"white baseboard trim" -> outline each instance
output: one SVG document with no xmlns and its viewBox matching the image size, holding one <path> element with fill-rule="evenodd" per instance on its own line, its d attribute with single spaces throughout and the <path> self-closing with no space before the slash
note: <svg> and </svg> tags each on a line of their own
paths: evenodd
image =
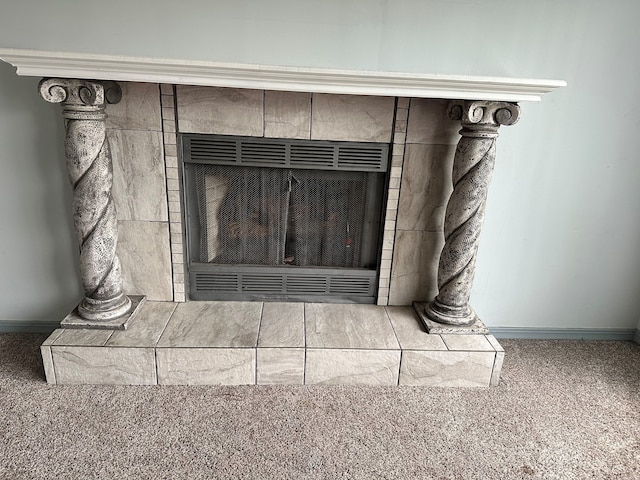
<svg viewBox="0 0 640 480">
<path fill-rule="evenodd" d="M 541 339 L 584 340 L 605 340 L 628 341 L 639 341 L 640 330 L 632 329 L 611 329 L 589 328 L 549 328 L 527 327 L 491 327 L 490 325 L 489 330 L 496 338 L 509 339 Z"/>
</svg>

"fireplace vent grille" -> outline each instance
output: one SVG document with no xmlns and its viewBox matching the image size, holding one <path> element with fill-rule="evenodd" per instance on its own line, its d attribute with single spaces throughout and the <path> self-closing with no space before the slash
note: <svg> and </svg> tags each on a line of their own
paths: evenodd
<svg viewBox="0 0 640 480">
<path fill-rule="evenodd" d="M 184 134 L 182 138 L 185 154 L 184 160 L 188 163 L 198 163 L 241 166 L 286 168 L 383 172 L 387 170 L 389 148 L 388 144 L 308 140 L 276 139 L 253 137 L 242 137 L 211 135 Z"/>
<path fill-rule="evenodd" d="M 193 264 L 191 269 L 192 299 L 199 300 L 234 299 L 235 295 L 242 299 L 250 298 L 256 300 L 285 298 L 292 299 L 299 295 L 308 299 L 315 296 L 319 298 L 331 296 L 333 300 L 357 301 L 361 302 L 375 295 L 375 271 L 370 272 L 361 270 L 353 271 L 342 269 L 296 269 L 295 272 L 287 268 L 273 268 L 267 273 L 251 267 L 240 267 L 240 271 L 230 272 L 224 271 L 226 267 L 219 267 L 219 271 L 206 271 L 207 264 Z"/>
</svg>

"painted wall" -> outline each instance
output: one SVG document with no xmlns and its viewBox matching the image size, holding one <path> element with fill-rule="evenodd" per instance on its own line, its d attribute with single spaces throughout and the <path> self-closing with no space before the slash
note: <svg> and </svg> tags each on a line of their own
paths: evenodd
<svg viewBox="0 0 640 480">
<path fill-rule="evenodd" d="M 84 1 L 81 9 L 75 1 L 22 0 L 3 6 L 0 18 L 0 46 L 220 61 L 338 68 L 564 79 L 570 86 L 546 96 L 541 104 L 524 104 L 522 120 L 515 126 L 502 128 L 498 146 L 497 167 L 491 190 L 471 303 L 490 326 L 518 326 L 635 329 L 640 301 L 640 160 L 633 138 L 639 126 L 640 82 L 639 30 L 640 5 L 637 1 L 465 0 L 329 0 L 317 2 L 295 0 L 215 2 L 207 1 Z M 0 161 L 4 172 L 0 179 L 0 261 L 0 319 L 28 320 L 60 318 L 79 298 L 66 180 L 61 152 L 62 128 L 57 106 L 45 104 L 35 92 L 36 79 L 14 77 L 9 66 L 0 65 Z"/>
</svg>

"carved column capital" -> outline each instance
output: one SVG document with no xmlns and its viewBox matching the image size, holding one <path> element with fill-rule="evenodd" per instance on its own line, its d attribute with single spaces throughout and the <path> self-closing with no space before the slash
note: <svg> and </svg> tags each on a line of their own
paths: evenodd
<svg viewBox="0 0 640 480">
<path fill-rule="evenodd" d="M 106 118 L 105 110 L 106 104 L 115 104 L 120 101 L 122 94 L 120 86 L 116 82 L 110 81 L 84 80 L 80 79 L 46 78 L 39 83 L 38 90 L 43 99 L 51 103 L 61 103 L 63 107 L 63 116 L 67 119 L 92 120 L 100 120 Z"/>
<path fill-rule="evenodd" d="M 507 102 L 455 100 L 450 103 L 448 109 L 448 114 L 451 119 L 455 121 L 460 121 L 463 128 L 460 133 L 464 136 L 494 137 L 498 135 L 498 130 L 501 125 L 509 126 L 514 124 L 520 119 L 520 109 L 519 105 Z"/>
</svg>

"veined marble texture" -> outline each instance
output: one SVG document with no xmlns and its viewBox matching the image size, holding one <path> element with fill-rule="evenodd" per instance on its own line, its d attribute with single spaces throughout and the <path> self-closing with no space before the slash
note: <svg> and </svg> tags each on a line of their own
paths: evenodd
<svg viewBox="0 0 640 480">
<path fill-rule="evenodd" d="M 158 344 L 159 347 L 256 347 L 260 323 L 262 304 L 258 302 L 187 302 L 178 305 Z"/>
<path fill-rule="evenodd" d="M 168 210 L 167 203 L 165 170 L 161 132 L 151 131 L 123 130 L 109 130 L 108 135 L 113 161 L 113 194 L 119 220 L 168 221 Z"/>
<path fill-rule="evenodd" d="M 303 92 L 290 92 L 264 91 L 264 137 L 283 138 L 310 139 L 311 131 L 311 94 Z"/>
<path fill-rule="evenodd" d="M 310 303 L 305 304 L 306 338 L 308 348 L 330 348 L 379 349 L 386 350 L 399 349 L 399 345 L 384 309 L 374 305 L 346 304 L 315 304 Z"/>
<path fill-rule="evenodd" d="M 169 243 L 169 225 L 165 222 L 131 221 L 118 221 L 118 247 L 117 252 L 121 262 L 124 291 L 130 294 L 146 295 L 148 300 L 155 301 L 173 301 L 171 257 Z"/>
<path fill-rule="evenodd" d="M 114 332 L 107 342 L 106 346 L 155 347 L 171 316 L 176 308 L 176 304 L 171 302 L 146 302 L 126 330 L 118 331 Z"/>
<path fill-rule="evenodd" d="M 485 335 L 476 335 L 440 334 L 441 337 L 449 350 L 466 351 L 495 351 L 493 346 L 488 340 Z"/>
<path fill-rule="evenodd" d="M 258 341 L 258 347 L 305 347 L 304 314 L 304 303 L 289 303 L 269 302 L 263 304 L 262 317 Z"/>
<path fill-rule="evenodd" d="M 372 142 L 390 142 L 393 125 L 393 118 L 395 102 L 394 97 L 382 97 L 349 95 L 313 94 L 312 101 L 311 138 L 319 140 L 353 141 Z"/>
<path fill-rule="evenodd" d="M 396 233 L 394 254 L 392 263 L 389 301 L 389 305 L 409 305 L 416 299 L 431 299 L 437 294 L 437 275 L 440 252 L 444 243 L 444 236 L 442 232 L 417 231 L 408 231 L 398 230 Z"/>
<path fill-rule="evenodd" d="M 455 146 L 449 145 L 436 145 L 406 144 L 405 149 L 401 187 L 398 206 L 397 229 L 402 230 L 429 231 L 443 231 L 445 214 L 448 200 L 452 190 L 451 177 L 455 152 Z"/>
<path fill-rule="evenodd" d="M 303 385 L 305 376 L 305 348 L 257 348 L 257 384 L 294 384 Z"/>
<path fill-rule="evenodd" d="M 61 333 L 51 344 L 57 346 L 104 346 L 111 336 L 113 332 L 112 330 L 91 329 L 63 329 Z"/>
<path fill-rule="evenodd" d="M 243 385 L 256 383 L 256 348 L 156 348 L 158 376 L 158 384 L 197 385 Z"/>
<path fill-rule="evenodd" d="M 490 385 L 495 357 L 495 352 L 441 351 L 417 351 L 407 350 L 403 352 L 399 384 L 414 386 L 446 386 L 469 387 L 486 387 Z"/>
<path fill-rule="evenodd" d="M 341 384 L 356 385 L 360 384 L 373 385 L 397 385 L 399 368 L 401 355 L 399 350 L 358 350 L 336 349 L 311 349 L 307 349 L 305 371 L 305 383 L 309 385 L 314 384 Z"/>
<path fill-rule="evenodd" d="M 85 347 L 65 346 L 51 346 L 57 384 L 99 384 L 122 385 L 152 385 L 157 383 L 156 376 L 154 348 Z"/>
<path fill-rule="evenodd" d="M 400 306 L 388 306 L 386 309 L 397 338 L 402 349 L 429 350 L 448 350 L 440 335 L 428 335 L 425 330 L 412 307 Z"/>
<path fill-rule="evenodd" d="M 122 91 L 122 97 L 119 103 L 107 106 L 107 129 L 144 130 L 162 132 L 162 127 L 161 120 L 160 93 L 158 84 L 129 82 L 118 82 Z"/>
<path fill-rule="evenodd" d="M 458 133 L 460 129 L 460 123 L 451 120 L 448 115 L 449 100 L 418 98 L 412 98 L 410 104 L 407 130 L 406 143 L 416 143 L 434 145 L 456 145 L 460 137 Z"/>
<path fill-rule="evenodd" d="M 199 133 L 252 136 L 263 136 L 264 130 L 263 90 L 177 85 L 176 90 L 176 96 L 178 115 L 178 128 L 180 132 L 189 133 Z"/>
</svg>

